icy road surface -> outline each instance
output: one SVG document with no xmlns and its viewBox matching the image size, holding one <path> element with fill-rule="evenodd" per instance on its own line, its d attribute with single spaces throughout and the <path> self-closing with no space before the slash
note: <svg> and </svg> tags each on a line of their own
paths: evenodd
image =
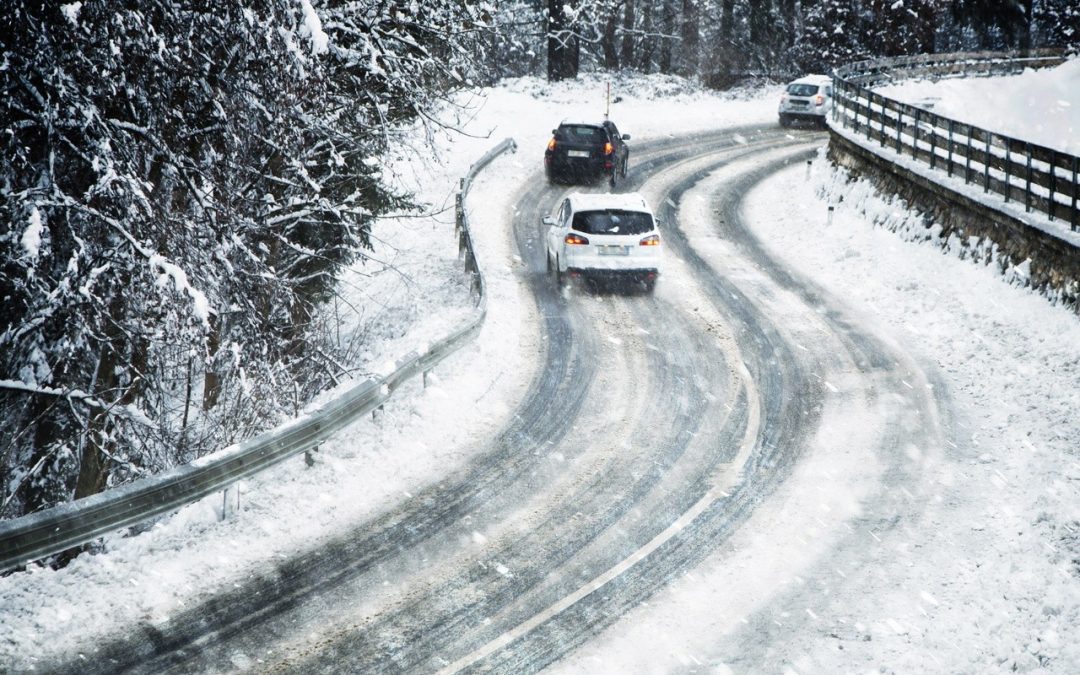
<svg viewBox="0 0 1080 675">
<path fill-rule="evenodd" d="M 901 349 L 851 321 L 828 296 L 776 263 L 749 234 L 739 212 L 743 197 L 756 183 L 787 165 L 804 165 L 824 142 L 823 134 L 768 126 L 639 145 L 625 190 L 639 189 L 655 204 L 667 235 L 670 262 L 654 296 L 574 289 L 560 293 L 545 271 L 540 222 L 567 190 L 528 175 L 508 220 L 524 262 L 521 277 L 537 301 L 544 352 L 537 376 L 509 423 L 467 467 L 326 546 L 272 566 L 234 590 L 136 632 L 67 667 L 71 672 L 201 672 L 251 668 L 276 672 L 531 672 L 558 662 L 569 671 L 591 668 L 575 650 L 712 556 L 731 557 L 732 594 L 716 598 L 715 628 L 731 635 L 732 653 L 719 652 L 724 661 L 749 667 L 768 663 L 776 641 L 814 619 L 809 613 L 792 616 L 780 627 L 753 608 L 779 593 L 798 593 L 781 580 L 813 564 L 849 568 L 867 554 L 867 542 L 885 537 L 928 500 L 923 471 L 950 442 L 948 398 L 936 395 L 935 377 Z M 817 482 L 816 500 L 795 513 L 774 503 L 790 480 Z M 772 546 L 774 537 L 788 543 L 769 571 L 739 566 L 744 547 Z"/>
</svg>

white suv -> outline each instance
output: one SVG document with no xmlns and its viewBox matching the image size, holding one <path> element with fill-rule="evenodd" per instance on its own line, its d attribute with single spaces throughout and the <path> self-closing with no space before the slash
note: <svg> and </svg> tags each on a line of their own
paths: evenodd
<svg viewBox="0 0 1080 675">
<path fill-rule="evenodd" d="M 825 126 L 826 115 L 832 108 L 832 82 L 830 77 L 823 75 L 809 75 L 789 83 L 786 87 L 779 106 L 779 121 L 782 126 L 786 127 L 796 120 L 812 121 L 820 126 Z"/>
<path fill-rule="evenodd" d="M 598 194 L 572 193 L 562 201 L 554 217 L 547 216 L 542 220 L 548 227 L 546 238 L 547 270 L 554 273 L 561 286 L 567 277 L 627 280 L 641 285 L 646 291 L 651 292 L 659 275 L 663 249 L 661 238 L 654 215 L 641 194 Z"/>
</svg>

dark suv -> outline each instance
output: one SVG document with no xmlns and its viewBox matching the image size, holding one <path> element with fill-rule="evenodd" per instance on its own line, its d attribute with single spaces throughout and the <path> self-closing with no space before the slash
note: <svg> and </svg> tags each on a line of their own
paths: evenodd
<svg viewBox="0 0 1080 675">
<path fill-rule="evenodd" d="M 620 134 L 614 123 L 610 121 L 599 123 L 571 122 L 564 121 L 554 131 L 545 153 L 545 171 L 549 181 L 567 181 L 574 182 L 591 181 L 605 175 L 613 188 L 618 179 L 625 178 L 627 172 L 629 149 L 624 141 L 631 139 L 629 134 Z"/>
</svg>

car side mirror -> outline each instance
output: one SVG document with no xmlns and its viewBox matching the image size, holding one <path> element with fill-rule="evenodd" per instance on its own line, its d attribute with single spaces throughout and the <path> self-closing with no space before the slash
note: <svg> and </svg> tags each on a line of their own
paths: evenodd
<svg viewBox="0 0 1080 675">
<path fill-rule="evenodd" d="M 630 134 L 628 134 L 624 133 L 623 135 L 622 133 L 622 139 L 625 140 L 630 140 L 631 138 Z"/>
<path fill-rule="evenodd" d="M 552 129 L 551 133 L 552 133 L 553 136 L 556 135 L 557 131 L 557 129 Z"/>
<path fill-rule="evenodd" d="M 542 224 L 551 226 L 555 224 L 555 223 L 554 219 L 550 216 L 544 216 L 542 219 Z"/>
</svg>

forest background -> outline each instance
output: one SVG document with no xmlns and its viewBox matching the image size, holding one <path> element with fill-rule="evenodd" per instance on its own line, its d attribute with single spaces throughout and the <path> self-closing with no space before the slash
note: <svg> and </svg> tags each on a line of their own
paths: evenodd
<svg viewBox="0 0 1080 675">
<path fill-rule="evenodd" d="M 776 82 L 867 58 L 922 53 L 1080 46 L 1080 9 L 1073 0 L 762 0 L 583 0 L 538 2 L 293 0 L 72 2 L 12 0 L 0 7 L 0 142 L 4 152 L 0 170 L 0 519 L 21 516 L 185 463 L 289 418 L 320 392 L 351 376 L 364 338 L 339 336 L 340 311 L 364 311 L 341 305 L 339 271 L 379 252 L 370 230 L 374 218 L 426 210 L 386 171 L 382 158 L 393 148 L 430 153 L 433 133 L 452 130 L 457 93 L 508 78 L 536 75 L 557 81 L 596 71 L 672 74 L 713 89 Z"/>
</svg>

